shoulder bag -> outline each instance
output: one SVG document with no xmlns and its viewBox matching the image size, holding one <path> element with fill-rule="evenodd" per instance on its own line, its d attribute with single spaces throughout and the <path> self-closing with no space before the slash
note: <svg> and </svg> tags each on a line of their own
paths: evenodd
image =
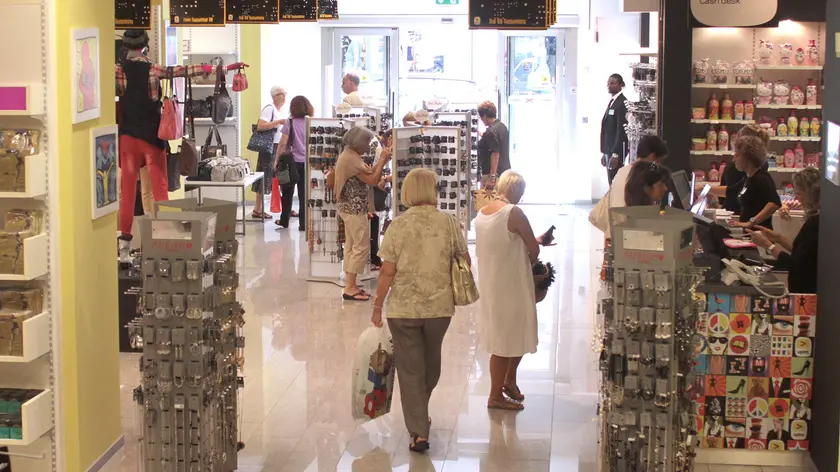
<svg viewBox="0 0 840 472">
<path fill-rule="evenodd" d="M 248 150 L 260 153 L 273 153 L 274 149 L 274 138 L 277 131 L 276 129 L 270 129 L 262 131 L 258 130 L 258 125 L 254 124 L 252 127 L 252 134 L 249 140 L 247 147 Z M 267 105 L 272 107 L 271 121 L 274 121 L 274 105 Z"/>
<path fill-rule="evenodd" d="M 479 293 L 473 275 L 471 268 L 465 257 L 458 250 L 457 240 L 460 231 L 455 217 L 449 216 L 452 246 L 453 253 L 451 263 L 451 280 L 455 306 L 466 306 L 471 304 L 479 299 Z"/>
<path fill-rule="evenodd" d="M 170 95 L 165 94 L 166 88 L 162 89 L 163 93 L 161 119 L 159 124 L 158 137 L 160 140 L 167 141 L 175 140 L 183 137 L 183 124 L 180 115 L 180 106 L 177 100 L 177 96 L 171 75 L 170 77 L 162 82 L 168 84 Z"/>
<path fill-rule="evenodd" d="M 225 144 L 223 144 L 217 126 L 213 125 L 209 128 L 207 137 L 203 147 L 202 145 L 201 153 L 202 159 L 204 159 L 221 156 L 227 156 L 227 149 Z M 216 139 L 216 145 L 211 145 L 214 135 Z"/>
<path fill-rule="evenodd" d="M 293 154 L 293 148 L 295 132 L 292 117 L 288 119 L 289 128 L 289 137 L 287 141 L 287 145 L 286 150 L 280 154 L 275 171 L 275 175 L 280 185 L 290 185 L 297 184 L 300 177 L 297 171 Z"/>
<path fill-rule="evenodd" d="M 603 232 L 609 238 L 609 215 L 611 191 L 608 191 L 605 195 L 592 210 L 589 215 L 589 220 L 592 225 Z"/>
<path fill-rule="evenodd" d="M 194 117 L 192 103 L 192 82 L 190 77 L 187 76 L 184 105 L 183 131 L 186 133 L 182 140 L 179 153 L 179 163 L 180 175 L 189 177 L 195 176 L 197 172 L 199 155 L 195 141 L 195 134 Z M 190 121 L 190 129 L 187 128 L 187 120 L 188 116 Z"/>
<path fill-rule="evenodd" d="M 216 81 L 214 94 L 211 100 L 211 118 L 214 124 L 223 124 L 232 109 L 232 100 L 226 88 L 226 74 L 224 65 L 222 64 L 216 68 Z"/>
</svg>

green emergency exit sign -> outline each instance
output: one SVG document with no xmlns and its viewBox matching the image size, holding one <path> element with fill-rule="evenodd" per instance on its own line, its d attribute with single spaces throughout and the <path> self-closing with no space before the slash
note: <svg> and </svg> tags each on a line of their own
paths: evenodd
<svg viewBox="0 0 840 472">
<path fill-rule="evenodd" d="M 459 4 L 459 0 L 436 0 L 436 3 L 439 5 L 457 5 Z"/>
</svg>

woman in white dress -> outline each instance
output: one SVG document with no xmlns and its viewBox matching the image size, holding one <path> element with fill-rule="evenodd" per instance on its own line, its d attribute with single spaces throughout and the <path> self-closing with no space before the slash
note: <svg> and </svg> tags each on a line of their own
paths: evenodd
<svg viewBox="0 0 840 472">
<path fill-rule="evenodd" d="M 497 409 L 522 410 L 524 398 L 517 385 L 517 370 L 523 355 L 536 352 L 538 343 L 535 292 L 532 264 L 537 261 L 543 236 L 535 238 L 530 223 L 522 210 L 516 206 L 524 194 L 525 182 L 522 176 L 509 169 L 502 174 L 495 188 L 499 198 L 481 209 L 476 218 L 476 248 L 478 261 L 479 289 L 481 296 L 481 344 L 490 354 L 491 389 L 488 401 L 488 408 Z"/>
</svg>

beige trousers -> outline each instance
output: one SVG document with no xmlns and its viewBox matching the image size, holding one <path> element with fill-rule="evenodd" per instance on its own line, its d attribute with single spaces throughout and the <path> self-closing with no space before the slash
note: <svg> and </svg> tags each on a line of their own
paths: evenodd
<svg viewBox="0 0 840 472">
<path fill-rule="evenodd" d="M 344 271 L 355 274 L 362 274 L 369 260 L 370 254 L 370 224 L 366 213 L 358 215 L 354 214 L 340 213 L 340 217 L 344 221 L 345 235 L 344 257 L 343 264 Z"/>
<path fill-rule="evenodd" d="M 451 321 L 449 317 L 443 318 L 417 319 L 407 319 L 393 318 L 387 319 L 392 337 L 401 397 L 401 403 L 407 429 L 412 436 L 429 438 L 429 402 L 431 395 L 439 380 L 441 371 L 441 348 L 444 337 Z"/>
</svg>

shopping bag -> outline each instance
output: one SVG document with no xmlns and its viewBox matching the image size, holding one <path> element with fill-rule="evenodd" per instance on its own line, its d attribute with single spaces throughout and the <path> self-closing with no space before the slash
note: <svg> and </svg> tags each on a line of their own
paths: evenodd
<svg viewBox="0 0 840 472">
<path fill-rule="evenodd" d="M 393 396 L 395 371 L 393 347 L 390 332 L 386 324 L 381 328 L 371 327 L 364 331 L 357 342 L 352 373 L 351 410 L 353 418 L 357 420 L 372 420 L 389 413 Z"/>
<path fill-rule="evenodd" d="M 282 210 L 281 200 L 280 189 L 279 183 L 277 178 L 273 178 L 272 181 L 271 193 L 270 206 L 270 213 L 280 213 Z"/>
<path fill-rule="evenodd" d="M 611 195 L 609 190 L 605 195 L 591 211 L 589 215 L 589 222 L 598 229 L 605 233 L 606 237 L 609 237 L 610 225 L 609 217 L 610 201 Z"/>
</svg>

